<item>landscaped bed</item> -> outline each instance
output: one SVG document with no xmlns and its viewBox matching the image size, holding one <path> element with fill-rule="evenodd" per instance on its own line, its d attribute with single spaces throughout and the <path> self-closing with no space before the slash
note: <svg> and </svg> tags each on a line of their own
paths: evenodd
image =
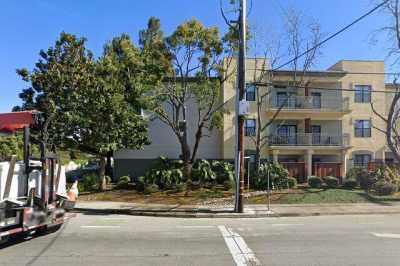
<svg viewBox="0 0 400 266">
<path fill-rule="evenodd" d="M 191 191 L 187 197 L 184 192 L 173 193 L 169 192 L 158 192 L 147 195 L 131 190 L 113 190 L 104 192 L 88 193 L 80 196 L 79 200 L 86 201 L 112 201 L 133 203 L 142 204 L 166 204 L 193 205 L 200 204 L 206 201 L 215 200 L 230 199 L 233 195 L 233 191 L 227 191 L 206 189 L 202 188 L 197 190 Z M 304 187 L 298 188 L 271 192 L 271 204 L 325 204 L 344 203 L 368 203 L 400 200 L 400 193 L 383 197 L 373 196 L 360 189 L 351 190 L 341 189 L 316 189 Z M 267 195 L 265 194 L 249 196 L 245 198 L 245 203 L 250 204 L 267 204 Z"/>
</svg>

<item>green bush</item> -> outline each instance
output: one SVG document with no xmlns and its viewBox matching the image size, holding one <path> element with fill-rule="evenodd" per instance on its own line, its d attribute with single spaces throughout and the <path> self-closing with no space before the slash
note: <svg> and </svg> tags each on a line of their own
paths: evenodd
<svg viewBox="0 0 400 266">
<path fill-rule="evenodd" d="M 352 190 L 353 189 L 357 187 L 357 181 L 353 179 L 347 179 L 345 180 L 344 180 L 343 184 L 343 188 Z"/>
<path fill-rule="evenodd" d="M 338 178 L 331 176 L 326 176 L 328 177 L 324 177 L 323 180 L 329 189 L 330 188 L 337 188 L 339 186 L 339 182 Z"/>
<path fill-rule="evenodd" d="M 136 191 L 140 192 L 144 192 L 145 188 L 145 178 L 143 176 L 139 176 L 141 177 L 138 177 L 136 182 L 135 183 L 135 187 Z"/>
<path fill-rule="evenodd" d="M 112 182 L 112 180 L 110 176 L 105 176 L 106 182 L 106 184 L 111 184 Z"/>
<path fill-rule="evenodd" d="M 150 194 L 155 193 L 159 191 L 159 187 L 155 184 L 151 184 L 151 185 L 146 186 L 144 190 L 144 194 Z"/>
<path fill-rule="evenodd" d="M 270 181 L 270 188 L 277 189 L 285 189 L 289 187 L 288 182 L 288 174 L 289 174 L 286 168 L 279 164 L 270 164 L 266 163 L 261 165 L 259 171 L 259 175 L 254 178 L 254 184 L 256 189 L 267 190 L 268 184 L 268 173 L 269 171 Z"/>
<path fill-rule="evenodd" d="M 233 181 L 234 179 L 234 167 L 231 163 L 223 161 L 214 161 L 212 164 L 212 168 L 213 170 L 216 174 L 216 180 L 218 184 L 223 184 L 227 181 Z"/>
<path fill-rule="evenodd" d="M 289 177 L 288 180 L 288 188 L 295 188 L 297 185 L 297 179 L 292 177 Z"/>
<path fill-rule="evenodd" d="M 310 176 L 308 179 L 308 185 L 312 188 L 321 188 L 322 184 L 323 184 L 323 180 L 319 177 L 315 176 Z"/>
<path fill-rule="evenodd" d="M 230 180 L 226 180 L 225 182 L 224 180 L 223 187 L 224 185 L 224 190 L 229 191 L 227 190 L 231 190 L 234 186 L 234 182 Z"/>
<path fill-rule="evenodd" d="M 359 183 L 360 187 L 365 190 L 368 190 L 372 188 L 374 184 L 378 181 L 378 179 L 372 175 L 371 176 L 368 172 L 367 174 L 360 176 Z"/>
<path fill-rule="evenodd" d="M 152 168 L 144 174 L 144 179 L 143 181 L 145 185 L 149 185 L 153 184 L 157 185 L 159 189 L 172 189 L 178 184 L 183 182 L 183 174 L 181 168 L 182 164 L 181 161 L 174 161 L 170 160 L 165 157 L 160 157 Z"/>
<path fill-rule="evenodd" d="M 23 148 L 22 140 L 18 138 L 14 135 L 9 135 L 11 136 L 0 136 L 0 162 L 3 161 L 9 161 L 12 155 L 17 155 L 17 159 L 22 159 L 22 146 Z"/>
<path fill-rule="evenodd" d="M 398 189 L 396 185 L 383 180 L 380 180 L 373 185 L 373 189 L 376 195 L 382 196 L 391 195 L 398 191 L 396 190 Z"/>
<path fill-rule="evenodd" d="M 201 159 L 203 160 L 197 160 L 192 169 L 192 180 L 194 181 L 198 181 L 204 184 L 205 183 L 215 183 L 217 175 L 216 174 L 211 167 L 211 165 L 209 161 L 205 160 Z"/>
<path fill-rule="evenodd" d="M 95 191 L 99 189 L 100 181 L 101 181 L 99 176 L 95 173 L 88 173 L 90 174 L 85 174 L 82 179 L 78 182 L 78 187 L 79 191 L 84 192 L 86 192 Z"/>
<path fill-rule="evenodd" d="M 131 189 L 131 185 L 130 184 L 131 180 L 129 176 L 124 176 L 120 177 L 118 182 L 116 186 L 117 189 Z"/>
</svg>

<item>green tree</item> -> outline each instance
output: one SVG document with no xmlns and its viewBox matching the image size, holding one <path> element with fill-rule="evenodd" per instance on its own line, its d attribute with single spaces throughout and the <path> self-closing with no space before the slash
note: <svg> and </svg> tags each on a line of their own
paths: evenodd
<svg viewBox="0 0 400 266">
<path fill-rule="evenodd" d="M 165 71 L 169 76 L 161 86 L 157 86 L 152 92 L 153 102 L 152 110 L 155 116 L 171 128 L 181 146 L 181 155 L 184 165 L 184 175 L 188 183 L 188 187 L 190 190 L 191 178 L 191 172 L 201 140 L 205 136 L 206 132 L 222 125 L 223 104 L 220 99 L 221 88 L 225 75 L 225 70 L 223 58 L 228 48 L 232 46 L 221 37 L 217 27 L 205 27 L 200 21 L 193 19 L 180 24 L 172 34 L 165 39 L 161 33 L 159 20 L 151 18 L 148 25 L 148 29 L 141 32 L 140 37 L 143 51 L 153 50 L 162 51 L 161 56 L 157 56 L 156 60 L 161 58 L 161 62 L 169 62 L 174 71 Z M 189 136 L 187 127 L 188 123 L 196 125 L 195 136 Z M 194 111 L 189 111 L 189 105 L 193 106 L 193 100 L 196 107 Z M 193 140 L 194 144 L 191 148 L 189 140 Z M 155 55 L 147 52 L 151 56 Z"/>
<path fill-rule="evenodd" d="M 85 48 L 85 40 L 63 32 L 55 46 L 41 52 L 41 58 L 32 72 L 23 69 L 18 71 L 25 81 L 30 82 L 32 86 L 21 93 L 21 97 L 23 101 L 23 109 L 35 108 L 43 112 L 49 124 L 48 139 L 59 147 L 77 148 L 82 151 L 96 155 L 100 160 L 100 168 L 99 173 L 102 180 L 100 189 L 105 187 L 105 158 L 108 152 L 122 148 L 138 149 L 148 142 L 147 135 L 147 124 L 140 114 L 142 106 L 146 103 L 140 98 L 152 81 L 157 80 L 154 76 L 146 72 L 140 51 L 132 43 L 128 36 L 124 35 L 115 38 L 105 46 L 104 55 L 97 60 L 93 59 L 92 53 Z"/>
</svg>

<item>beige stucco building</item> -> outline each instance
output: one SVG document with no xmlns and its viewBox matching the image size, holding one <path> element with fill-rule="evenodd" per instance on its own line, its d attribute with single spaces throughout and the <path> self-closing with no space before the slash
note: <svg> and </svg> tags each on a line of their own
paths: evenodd
<svg viewBox="0 0 400 266">
<path fill-rule="evenodd" d="M 389 93 L 391 87 L 385 84 L 384 67 L 384 61 L 342 60 L 324 71 L 309 71 L 305 73 L 290 71 L 275 71 L 271 80 L 259 79 L 257 71 L 262 63 L 258 60 L 253 59 L 247 63 L 248 69 L 248 82 L 251 83 L 256 78 L 260 93 L 266 95 L 262 116 L 262 126 L 274 116 L 275 118 L 271 125 L 262 132 L 262 136 L 266 135 L 267 143 L 262 150 L 262 157 L 284 164 L 291 170 L 292 174 L 301 178 L 310 175 L 329 175 L 344 176 L 348 169 L 355 167 L 366 167 L 371 160 L 392 160 L 393 158 L 387 147 L 384 134 L 375 128 L 385 129 L 385 123 L 372 111 L 371 102 L 380 114 L 386 116 L 393 94 Z M 254 133 L 257 127 L 257 105 L 251 92 L 255 89 L 248 85 L 248 96 L 250 103 L 250 112 L 246 119 L 246 149 L 249 156 L 254 150 Z M 232 111 L 224 117 L 223 148 L 223 158 L 231 158 L 234 151 L 234 113 L 233 104 L 228 106 Z M 235 97 L 235 81 L 225 83 L 224 94 L 225 101 Z M 293 82 L 295 75 L 297 81 L 302 79 L 301 85 Z M 256 61 L 258 66 L 254 67 Z"/>
<path fill-rule="evenodd" d="M 246 117 L 246 128 L 245 147 L 247 155 L 252 156 L 255 150 L 253 134 L 257 128 L 257 106 L 255 98 L 253 83 L 256 79 L 260 93 L 264 94 L 261 116 L 263 123 L 275 116 L 274 122 L 261 134 L 267 138 L 267 144 L 262 149 L 261 158 L 281 163 L 290 169 L 291 173 L 301 179 L 310 175 L 331 175 L 344 176 L 347 170 L 355 166 L 365 167 L 371 160 L 389 160 L 393 158 L 387 148 L 385 137 L 377 128 L 385 128 L 384 122 L 372 112 L 371 101 L 379 113 L 386 116 L 392 95 L 384 92 L 392 90 L 390 86 L 385 85 L 385 75 L 372 73 L 384 73 L 384 61 L 341 60 L 325 71 L 310 71 L 305 73 L 289 71 L 275 71 L 272 79 L 261 78 L 259 69 L 262 65 L 267 66 L 262 60 L 248 59 L 247 64 L 248 71 L 247 80 L 248 84 L 247 99 L 250 103 L 250 112 Z M 223 130 L 212 132 L 209 138 L 204 138 L 198 158 L 232 160 L 234 156 L 235 142 L 235 112 L 236 78 L 233 74 L 224 84 L 221 100 L 225 102 L 227 111 L 224 117 Z M 118 163 L 131 166 L 139 164 L 145 160 L 151 160 L 163 154 L 172 158 L 179 158 L 179 146 L 170 128 L 154 120 L 150 125 L 150 132 L 152 144 L 141 151 L 122 150 L 115 153 L 116 167 Z M 295 75 L 297 80 L 302 78 L 301 84 L 292 82 Z"/>
</svg>

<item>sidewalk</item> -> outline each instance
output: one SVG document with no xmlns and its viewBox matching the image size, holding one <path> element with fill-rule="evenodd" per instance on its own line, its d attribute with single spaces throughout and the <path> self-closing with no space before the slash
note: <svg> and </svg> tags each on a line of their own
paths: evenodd
<svg viewBox="0 0 400 266">
<path fill-rule="evenodd" d="M 299 205 L 291 204 L 277 204 L 271 205 L 271 212 L 268 212 L 267 205 L 246 205 L 243 213 L 238 214 L 233 212 L 233 206 L 220 208 L 206 208 L 197 206 L 183 205 L 161 205 L 151 204 L 143 205 L 130 203 L 114 202 L 77 202 L 74 212 L 87 214 L 120 214 L 144 216 L 169 217 L 202 218 L 248 218 L 271 217 L 315 216 L 324 215 L 356 215 L 379 214 L 400 214 L 400 202 L 390 203 L 375 203 L 345 204 L 303 204 Z"/>
</svg>

